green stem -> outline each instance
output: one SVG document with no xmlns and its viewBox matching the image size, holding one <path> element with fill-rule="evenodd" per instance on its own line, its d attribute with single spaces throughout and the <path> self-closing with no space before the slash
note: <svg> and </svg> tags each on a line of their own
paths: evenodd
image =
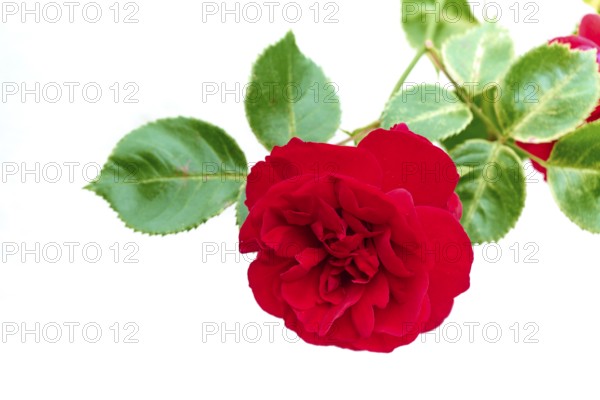
<svg viewBox="0 0 600 400">
<path fill-rule="evenodd" d="M 467 104 L 474 114 L 476 114 L 485 124 L 489 132 L 493 134 L 500 142 L 507 145 L 518 152 L 526 153 L 527 157 L 536 162 L 547 169 L 550 164 L 546 161 L 531 153 L 517 146 L 513 139 L 509 139 L 499 132 L 494 122 L 490 120 L 480 108 L 472 102 L 468 95 L 463 94 L 461 88 L 449 73 L 445 67 L 431 40 L 427 40 L 425 46 L 430 57 L 430 58 L 437 68 L 444 73 L 444 74 L 456 88 L 456 92 L 463 102 Z"/>
<path fill-rule="evenodd" d="M 426 47 L 424 46 L 418 50 L 415 56 L 401 76 L 388 99 L 393 98 L 400 90 L 408 77 L 419 61 L 422 57 L 427 51 Z"/>
<path fill-rule="evenodd" d="M 516 145 L 515 141 L 511 138 L 510 140 L 506 142 L 506 144 L 518 153 L 519 152 L 526 153 L 527 157 L 536 162 L 545 168 L 549 168 L 550 164 L 547 160 L 544 160 L 524 149 Z"/>
<path fill-rule="evenodd" d="M 389 97 L 388 101 L 390 100 L 399 92 L 409 76 L 423 56 L 430 50 L 426 44 L 432 40 L 427 40 L 425 45 L 419 49 L 399 79 Z M 366 126 L 355 130 L 351 132 L 343 131 L 350 136 L 337 145 L 344 145 L 352 141 L 359 141 L 373 129 L 380 127 L 381 121 L 378 120 Z M 434 36 L 437 25 L 435 18 L 433 22 L 429 21 L 427 28 L 426 37 L 429 38 Z M 444 0 L 442 0 L 441 2 L 443 6 Z"/>
<path fill-rule="evenodd" d="M 430 18 L 427 22 L 427 26 L 425 38 L 426 42 L 429 41 L 433 42 L 438 25 L 438 19 L 442 17 L 439 15 L 435 15 L 434 19 Z M 439 8 L 439 10 L 443 10 L 445 6 L 446 0 L 438 0 Z M 429 16 L 429 14 L 426 15 Z"/>
<path fill-rule="evenodd" d="M 462 88 L 450 74 L 443 63 L 431 40 L 427 40 L 425 46 L 428 54 L 431 60 L 438 69 L 443 73 L 456 89 L 456 92 L 459 97 L 471 110 L 478 117 L 484 122 L 489 132 L 493 134 L 497 138 L 502 140 L 503 136 L 498 130 L 494 122 L 475 104 L 471 100 L 468 95 L 466 95 L 462 92 Z"/>
<path fill-rule="evenodd" d="M 426 53 L 430 52 L 433 47 L 432 41 L 437 29 L 437 21 L 434 19 L 428 21 L 426 36 L 427 39 L 424 46 L 419 49 L 397 82 L 388 100 L 392 99 L 401 89 L 405 82 L 420 60 Z M 355 130 L 351 132 L 343 131 L 350 136 L 337 144 L 339 145 L 344 145 L 352 141 L 359 141 L 363 138 L 373 129 L 380 127 L 381 121 L 378 120 L 366 126 Z M 442 8 L 446 0 L 440 0 Z"/>
<path fill-rule="evenodd" d="M 379 127 L 381 123 L 379 120 L 377 120 L 363 127 L 357 129 L 350 133 L 348 138 L 336 144 L 339 145 L 344 145 L 352 141 L 360 140 L 374 129 Z"/>
</svg>

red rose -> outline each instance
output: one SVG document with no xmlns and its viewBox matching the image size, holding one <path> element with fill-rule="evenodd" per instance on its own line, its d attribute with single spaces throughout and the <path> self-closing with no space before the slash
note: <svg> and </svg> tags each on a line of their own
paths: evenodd
<svg viewBox="0 0 600 400">
<path fill-rule="evenodd" d="M 459 176 L 451 159 L 426 139 L 409 131 L 406 125 L 398 125 L 390 131 L 381 129 L 371 132 L 356 148 L 292 140 L 285 146 L 275 148 L 265 161 L 254 165 L 248 179 L 246 204 L 251 211 L 240 232 L 240 248 L 243 253 L 258 252 L 248 271 L 250 286 L 259 305 L 268 313 L 284 319 L 286 325 L 308 343 L 379 352 L 387 352 L 414 341 L 418 334 L 436 328 L 449 315 L 455 297 L 468 289 L 473 254 L 470 241 L 459 222 L 461 204 L 454 192 Z"/>
<path fill-rule="evenodd" d="M 568 44 L 570 48 L 585 51 L 594 49 L 597 53 L 597 61 L 600 69 L 600 15 L 594 14 L 588 14 L 583 18 L 579 28 L 579 35 L 574 35 L 565 37 L 561 37 L 551 40 L 550 43 L 561 43 Z M 532 154 L 546 161 L 550 156 L 556 141 L 548 143 L 536 144 L 517 142 L 517 145 Z M 600 104 L 587 119 L 588 123 L 600 119 Z M 547 179 L 547 170 L 537 162 L 532 161 L 534 168 L 544 174 L 544 178 Z"/>
</svg>

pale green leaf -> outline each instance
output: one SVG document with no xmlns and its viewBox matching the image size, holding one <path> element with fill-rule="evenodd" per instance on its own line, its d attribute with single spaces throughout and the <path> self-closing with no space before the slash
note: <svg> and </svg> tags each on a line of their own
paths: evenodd
<svg viewBox="0 0 600 400">
<path fill-rule="evenodd" d="M 387 104 L 382 116 L 382 128 L 389 128 L 399 123 L 406 123 L 412 131 L 433 141 L 438 141 L 453 135 L 465 129 L 473 117 L 468 107 L 458 99 L 455 93 L 447 90 L 438 85 L 413 85 L 406 87 L 395 95 Z"/>
<path fill-rule="evenodd" d="M 501 85 L 503 92 L 501 99 L 496 104 L 497 113 L 504 133 L 522 142 L 540 143 L 553 141 L 570 132 L 586 120 L 597 104 L 600 97 L 600 76 L 596 59 L 596 53 L 592 51 L 571 51 L 566 45 L 565 44 L 544 45 L 529 52 L 515 63 L 505 77 Z"/>
<path fill-rule="evenodd" d="M 549 160 L 548 173 L 548 181 L 554 196 L 562 211 L 574 222 L 582 228 L 591 232 L 600 233 L 600 121 L 592 124 L 588 124 L 560 140 L 555 146 Z"/>
<path fill-rule="evenodd" d="M 513 43 L 507 31 L 494 24 L 486 23 L 461 35 L 450 38 L 443 47 L 442 54 L 447 68 L 450 74 L 460 86 L 464 87 L 471 97 L 478 94 L 491 87 L 498 85 L 498 81 L 507 71 L 510 66 L 514 56 L 514 48 Z"/>
<path fill-rule="evenodd" d="M 513 150 L 497 142 L 492 142 L 481 140 L 471 140 L 453 150 L 450 154 L 459 169 L 461 177 L 456 190 L 463 204 L 463 214 L 461 222 L 474 243 L 490 242 L 499 240 L 507 234 L 514 226 L 519 218 L 524 207 L 526 190 L 524 173 L 519 158 Z"/>
<path fill-rule="evenodd" d="M 477 25 L 478 22 L 471 12 L 471 8 L 466 0 L 402 0 L 401 21 L 409 43 L 415 48 L 419 48 L 423 47 L 426 39 L 432 39 L 438 50 L 446 40 L 454 35 L 462 33 Z M 432 33 L 430 37 L 427 37 L 428 31 Z"/>
</svg>

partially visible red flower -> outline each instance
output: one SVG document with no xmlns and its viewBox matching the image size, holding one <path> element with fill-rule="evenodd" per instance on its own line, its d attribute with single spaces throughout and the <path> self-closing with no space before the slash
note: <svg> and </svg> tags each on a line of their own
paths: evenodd
<svg viewBox="0 0 600 400">
<path fill-rule="evenodd" d="M 556 38 L 550 41 L 550 43 L 561 43 L 568 44 L 571 49 L 584 50 L 582 51 L 593 50 L 597 51 L 597 61 L 600 70 L 600 15 L 596 14 L 588 14 L 583 18 L 579 28 L 578 35 Z M 517 142 L 518 146 L 532 154 L 546 161 L 550 156 L 556 142 L 536 144 Z M 600 119 L 600 104 L 586 120 L 588 123 Z M 535 161 L 532 161 L 534 168 L 544 174 L 544 178 L 547 179 L 547 172 L 545 168 Z"/>
<path fill-rule="evenodd" d="M 339 146 L 293 139 L 285 146 L 275 148 L 265 161 L 255 165 L 248 178 L 246 195 L 249 215 L 240 232 L 240 251 L 258 253 L 248 272 L 250 286 L 257 302 L 268 313 L 284 319 L 286 326 L 306 342 L 318 345 L 333 345 L 348 349 L 387 352 L 413 341 L 421 333 L 437 328 L 450 313 L 455 297 L 468 289 L 473 253 L 470 241 L 459 222 L 463 207 L 454 191 L 459 178 L 456 168 L 449 156 L 426 139 L 409 131 L 406 125 L 398 125 L 389 131 L 381 129 L 373 131 L 356 147 Z"/>
<path fill-rule="evenodd" d="M 556 141 L 553 142 L 536 144 L 520 142 L 516 142 L 517 145 L 524 150 L 545 161 L 549 159 L 556 142 Z M 547 179 L 547 171 L 545 167 L 544 167 L 534 160 L 531 160 L 532 164 L 535 169 L 543 174 L 545 179 Z"/>
</svg>

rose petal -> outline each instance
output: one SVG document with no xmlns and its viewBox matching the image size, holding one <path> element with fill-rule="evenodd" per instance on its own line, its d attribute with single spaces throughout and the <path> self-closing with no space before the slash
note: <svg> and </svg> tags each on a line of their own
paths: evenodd
<svg viewBox="0 0 600 400">
<path fill-rule="evenodd" d="M 597 51 L 597 62 L 600 63 L 600 47 L 593 41 L 581 36 L 576 36 L 572 36 L 560 37 L 554 39 L 549 42 L 552 43 L 559 43 L 568 44 L 572 50 L 573 49 L 584 51 L 590 51 L 594 50 Z"/>
<path fill-rule="evenodd" d="M 388 197 L 396 207 L 399 218 L 391 217 L 388 220 L 391 227 L 391 239 L 394 243 L 402 245 L 420 243 L 426 240 L 426 238 L 419 221 L 416 212 L 412 196 L 406 189 L 396 189 L 387 193 Z"/>
<path fill-rule="evenodd" d="M 548 160 L 554 147 L 556 142 L 545 143 L 537 144 L 526 143 L 520 142 L 516 142 L 517 146 L 534 155 L 544 160 Z M 547 169 L 532 159 L 531 161 L 535 169 L 544 175 L 544 179 L 547 180 Z"/>
<path fill-rule="evenodd" d="M 389 302 L 390 296 L 390 291 L 388 281 L 384 273 L 378 273 L 370 282 L 367 286 L 365 291 L 361 300 L 372 306 L 375 306 L 382 309 L 386 307 Z"/>
<path fill-rule="evenodd" d="M 391 232 L 387 231 L 373 239 L 382 266 L 392 274 L 398 277 L 411 277 L 415 272 L 408 269 L 400 256 L 394 250 L 390 241 Z"/>
<path fill-rule="evenodd" d="M 309 174 L 315 179 L 333 174 L 337 174 L 352 177 L 364 183 L 380 187 L 382 180 L 382 171 L 375 157 L 367 151 L 355 147 L 339 146 L 321 143 L 306 143 L 295 137 L 287 145 L 274 148 L 271 155 L 267 157 L 265 162 L 259 162 L 252 169 L 249 175 L 246 191 L 247 199 L 245 203 L 249 209 L 274 185 L 283 180 L 295 180 L 302 175 Z"/>
<path fill-rule="evenodd" d="M 274 228 L 265 233 L 263 233 L 261 239 L 264 244 L 275 251 L 276 255 L 282 257 L 295 257 L 305 249 L 308 247 L 318 247 L 319 243 L 310 232 L 310 228 L 306 227 L 290 226 L 281 225 Z"/>
<path fill-rule="evenodd" d="M 368 338 L 372 333 L 374 328 L 375 318 L 373 307 L 365 301 L 361 300 L 351 308 L 351 315 L 353 324 L 360 336 L 364 338 Z"/>
<path fill-rule="evenodd" d="M 590 123 L 600 119 L 600 105 L 599 105 L 586 120 L 586 122 Z"/>
<path fill-rule="evenodd" d="M 255 206 L 248 216 L 241 228 L 239 237 L 240 241 L 240 251 L 243 253 L 257 252 L 260 248 L 259 241 L 265 219 L 266 213 L 271 213 L 268 221 L 273 224 L 277 223 L 277 215 L 271 212 L 274 210 L 285 210 L 290 208 L 290 204 L 285 195 L 291 192 L 311 180 L 310 177 L 303 177 L 300 182 L 288 181 L 284 181 L 272 187 L 270 191 Z"/>
<path fill-rule="evenodd" d="M 318 265 L 326 258 L 327 252 L 322 248 L 310 248 L 310 247 L 303 250 L 294 257 L 299 264 L 292 267 L 287 271 L 281 275 L 281 280 L 288 281 L 299 279 L 305 277 L 311 269 Z"/>
<path fill-rule="evenodd" d="M 325 346 L 334 345 L 339 347 L 357 350 L 353 345 L 359 338 L 358 334 L 349 316 L 345 315 L 338 319 L 333 325 L 329 331 L 325 336 L 320 336 L 317 332 L 318 328 L 316 323 L 312 324 L 300 321 L 294 312 L 290 311 L 285 314 L 285 324 L 287 328 L 297 333 L 300 338 L 306 342 L 311 344 Z"/>
<path fill-rule="evenodd" d="M 279 276 L 289 265 L 289 261 L 275 257 L 269 256 L 259 253 L 258 257 L 252 262 L 248 270 L 249 285 L 257 302 L 264 311 L 277 317 L 283 317 L 284 313 L 285 307 L 280 294 L 280 287 Z"/>
<path fill-rule="evenodd" d="M 425 298 L 419 299 L 414 297 L 409 299 L 403 304 L 399 304 L 395 301 L 391 301 L 385 310 L 375 309 L 375 324 L 374 331 L 380 333 L 384 333 L 399 337 L 402 337 L 413 333 L 416 329 L 417 333 L 421 331 L 420 326 L 421 322 L 419 317 L 422 313 L 424 308 Z"/>
<path fill-rule="evenodd" d="M 342 316 L 346 311 L 348 309 L 355 305 L 360 299 L 365 289 L 363 285 L 354 285 L 349 286 L 347 289 L 346 295 L 343 301 L 339 304 L 333 306 L 328 309 L 320 323 L 318 332 L 320 336 L 326 335 L 330 330 L 334 322 Z"/>
<path fill-rule="evenodd" d="M 449 314 L 455 297 L 469 289 L 470 281 L 469 275 L 473 261 L 473 252 L 470 240 L 459 222 L 448 212 L 432 207 L 417 207 L 417 212 L 428 235 L 430 241 L 436 250 L 436 264 L 430 272 L 428 295 L 431 302 L 431 315 L 425 326 L 425 330 L 430 330 L 438 327 Z"/>
<path fill-rule="evenodd" d="M 343 210 L 351 214 L 355 217 L 365 222 L 376 224 L 386 224 L 389 220 L 390 216 L 394 215 L 396 211 L 394 205 L 386 195 L 376 188 L 366 186 L 352 179 L 339 179 L 335 185 L 338 195 L 340 205 Z"/>
<path fill-rule="evenodd" d="M 283 298 L 292 308 L 300 310 L 307 310 L 315 307 L 322 302 L 318 292 L 320 272 L 318 269 L 311 269 L 307 275 L 303 278 L 291 281 L 285 281 L 281 283 L 281 294 Z"/>
<path fill-rule="evenodd" d="M 316 216 L 311 215 L 310 213 L 299 211 L 288 210 L 284 210 L 283 215 L 288 223 L 292 225 L 310 225 L 316 220 Z"/>
<path fill-rule="evenodd" d="M 600 46 L 600 15 L 596 14 L 587 14 L 583 18 L 579 28 L 579 34 L 580 36 L 590 40 L 596 44 Z"/>
<path fill-rule="evenodd" d="M 409 130 L 406 125 L 400 124 L 388 131 L 380 129 L 374 131 L 361 141 L 358 147 L 370 151 L 380 163 L 384 176 L 382 188 L 385 193 L 400 188 L 404 188 L 410 192 L 416 205 L 428 205 L 445 208 L 450 197 L 458 182 L 459 176 L 455 165 L 448 155 L 425 138 L 417 135 Z"/>
<path fill-rule="evenodd" d="M 462 201 L 461 203 L 459 196 L 455 193 L 453 193 L 453 194 L 450 198 L 447 205 L 447 209 L 459 222 L 462 217 L 463 211 Z"/>
</svg>

